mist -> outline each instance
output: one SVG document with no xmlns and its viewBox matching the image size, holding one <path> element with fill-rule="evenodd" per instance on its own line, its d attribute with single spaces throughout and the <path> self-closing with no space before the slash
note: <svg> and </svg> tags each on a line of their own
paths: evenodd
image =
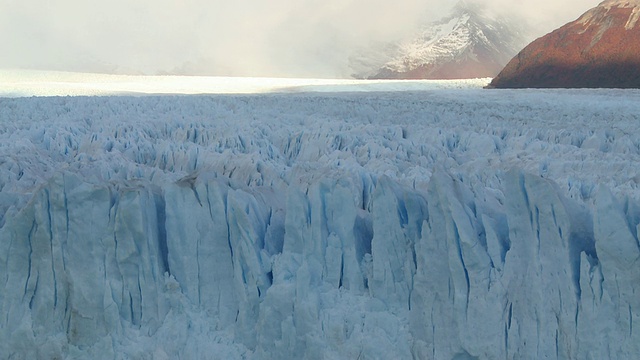
<svg viewBox="0 0 640 360">
<path fill-rule="evenodd" d="M 44 1 L 0 0 L 0 68 L 17 68 L 131 74 L 173 74 L 196 75 L 349 78 L 349 57 L 355 48 L 399 39 L 415 30 L 418 25 L 445 16 L 453 4 L 449 1 L 386 0 L 273 0 L 268 2 L 255 0 L 224 1 L 220 0 L 115 0 L 108 2 L 91 2 L 72 0 Z M 490 0 L 485 2 L 490 12 L 524 18 L 533 30 L 531 38 L 538 37 L 577 17 L 601 1 L 597 0 L 536 1 Z"/>
</svg>

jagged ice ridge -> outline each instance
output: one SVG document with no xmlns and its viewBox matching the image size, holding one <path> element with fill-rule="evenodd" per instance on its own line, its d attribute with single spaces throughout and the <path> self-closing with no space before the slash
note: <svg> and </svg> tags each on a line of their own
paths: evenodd
<svg viewBox="0 0 640 360">
<path fill-rule="evenodd" d="M 177 358 L 252 359 L 284 358 L 361 359 L 632 358 L 640 354 L 639 315 L 640 233 L 640 138 L 637 134 L 640 92 L 611 90 L 535 91 L 436 90 L 401 93 L 108 97 L 0 98 L 0 317 L 0 358 L 173 359 Z"/>
</svg>

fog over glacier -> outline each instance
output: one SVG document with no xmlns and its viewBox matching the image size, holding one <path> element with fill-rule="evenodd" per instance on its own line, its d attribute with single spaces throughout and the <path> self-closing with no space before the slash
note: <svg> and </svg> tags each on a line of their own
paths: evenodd
<svg viewBox="0 0 640 360">
<path fill-rule="evenodd" d="M 482 90 L 477 83 L 420 82 L 422 88 L 402 91 L 371 85 L 320 84 L 309 87 L 287 87 L 255 94 L 24 97 L 27 93 L 4 89 L 0 104 L 0 311 L 0 358 L 35 359 L 507 359 L 635 359 L 640 353 L 639 309 L 640 259 L 640 137 L 637 132 L 640 110 L 640 92 L 633 90 Z M 44 90 L 33 82 L 33 94 Z"/>
<path fill-rule="evenodd" d="M 0 0 L 0 46 L 3 50 L 0 68 L 30 68 L 54 70 L 155 75 L 165 73 L 194 75 L 242 76 L 333 77 L 350 77 L 349 59 L 358 48 L 400 39 L 416 30 L 416 26 L 446 16 L 456 1 L 432 0 L 403 0 L 391 2 L 384 0 L 332 0 L 319 2 L 292 0 L 258 1 L 192 0 L 175 2 L 142 0 L 134 1 L 119 0 L 98 2 L 63 0 L 52 2 L 41 0 L 26 1 Z M 493 13 L 516 17 L 532 26 L 532 39 L 542 35 L 567 22 L 574 20 L 585 11 L 598 4 L 599 0 L 536 1 L 491 0 L 479 2 Z"/>
</svg>

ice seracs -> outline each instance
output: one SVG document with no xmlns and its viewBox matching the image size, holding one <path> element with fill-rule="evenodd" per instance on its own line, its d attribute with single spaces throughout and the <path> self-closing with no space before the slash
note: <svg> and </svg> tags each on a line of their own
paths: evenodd
<svg viewBox="0 0 640 360">
<path fill-rule="evenodd" d="M 635 358 L 640 352 L 638 313 L 640 198 L 637 165 L 640 161 L 640 141 L 636 130 L 640 105 L 636 91 L 488 91 L 470 89 L 396 93 L 286 94 L 199 96 L 0 98 L 0 275 L 0 358 L 156 358 L 286 359 L 351 358 L 487 359 L 527 357 L 558 359 L 577 358 Z"/>
</svg>

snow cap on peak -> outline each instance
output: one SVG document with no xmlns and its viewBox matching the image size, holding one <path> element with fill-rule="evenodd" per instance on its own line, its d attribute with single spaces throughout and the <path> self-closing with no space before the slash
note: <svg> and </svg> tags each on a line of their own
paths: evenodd
<svg viewBox="0 0 640 360">
<path fill-rule="evenodd" d="M 627 22 L 625 25 L 625 29 L 628 30 L 634 29 L 640 19 L 640 0 L 606 0 L 599 5 L 599 7 L 603 7 L 608 10 L 612 8 L 618 8 L 633 9 Z"/>
<path fill-rule="evenodd" d="M 604 9 L 608 15 L 608 11 L 614 8 L 631 9 L 631 12 L 628 20 L 624 26 L 626 30 L 634 29 L 640 19 L 640 0 L 605 0 L 596 7 L 588 11 L 578 19 L 578 23 L 583 25 L 588 26 L 597 18 L 598 14 L 601 14 Z"/>
<path fill-rule="evenodd" d="M 608 8 L 617 7 L 628 8 L 632 8 L 640 6 L 640 0 L 605 0 L 598 6 Z"/>
</svg>

